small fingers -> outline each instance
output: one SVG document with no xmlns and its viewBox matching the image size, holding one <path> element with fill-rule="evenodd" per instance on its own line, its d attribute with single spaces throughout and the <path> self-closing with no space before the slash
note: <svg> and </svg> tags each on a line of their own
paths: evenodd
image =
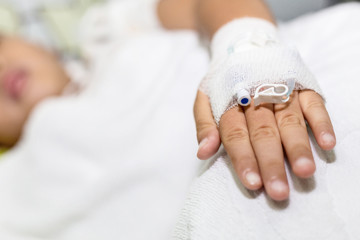
<svg viewBox="0 0 360 240">
<path fill-rule="evenodd" d="M 278 201 L 284 200 L 289 197 L 289 189 L 285 169 L 283 151 L 279 133 L 274 115 L 272 104 L 265 104 L 259 107 L 255 107 L 253 101 L 250 106 L 246 108 L 245 113 L 248 124 L 251 142 L 258 162 L 266 191 L 271 198 Z"/>
<path fill-rule="evenodd" d="M 220 146 L 220 138 L 216 123 L 213 118 L 210 103 L 207 95 L 200 91 L 198 91 L 194 106 L 194 115 L 196 124 L 197 134 L 197 138 L 199 143 L 199 147 L 197 155 L 200 160 L 205 160 L 213 156 L 218 150 Z"/>
<path fill-rule="evenodd" d="M 220 121 L 220 127 L 221 139 L 226 150 L 231 160 L 235 170 L 238 176 L 245 187 L 251 190 L 256 190 L 262 187 L 262 183 L 257 163 L 250 141 L 245 118 L 243 111 L 240 107 L 236 107 L 226 112 L 222 117 Z"/>
<path fill-rule="evenodd" d="M 274 106 L 276 119 L 282 142 L 293 171 L 296 175 L 303 178 L 307 178 L 313 175 L 316 168 L 312 154 L 305 122 L 301 109 L 298 98 L 298 93 L 297 91 L 292 94 L 290 101 L 285 104 L 277 104 Z"/>
<path fill-rule="evenodd" d="M 318 144 L 322 149 L 326 150 L 330 150 L 334 148 L 336 144 L 336 139 L 332 124 L 323 100 L 320 95 L 313 91 L 309 90 L 299 92 L 299 99 L 301 108 L 303 113 L 313 132 Z"/>
</svg>

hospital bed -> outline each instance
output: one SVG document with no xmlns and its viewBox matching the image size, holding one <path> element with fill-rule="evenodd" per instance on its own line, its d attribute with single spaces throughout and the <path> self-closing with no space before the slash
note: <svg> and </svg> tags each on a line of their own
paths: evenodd
<svg viewBox="0 0 360 240">
<path fill-rule="evenodd" d="M 192 111 L 193 101 L 199 82 L 206 72 L 209 60 L 206 49 L 200 46 L 196 33 L 189 31 L 167 32 L 154 27 L 151 32 L 135 32 L 121 39 L 111 31 L 100 32 L 122 43 L 106 47 L 95 41 L 91 31 L 79 31 L 83 44 L 73 44 L 76 35 L 69 36 L 69 24 L 58 25 L 59 18 L 79 22 L 82 29 L 92 29 L 92 24 L 105 16 L 115 16 L 102 21 L 101 27 L 108 29 L 121 25 L 121 19 L 112 14 L 122 10 L 123 5 L 118 2 L 103 8 L 94 9 L 80 21 L 67 2 L 61 8 L 56 4 L 40 9 L 40 22 L 30 26 L 30 40 L 42 42 L 45 38 L 44 46 L 64 50 L 64 63 L 70 59 L 81 60 L 84 56 L 79 49 L 91 45 L 87 55 L 96 67 L 87 76 L 90 85 L 81 95 L 50 99 L 41 104 L 32 115 L 19 144 L 0 159 L 0 239 L 38 240 L 111 239 L 169 239 L 172 234 L 177 239 L 235 239 L 217 237 L 229 235 L 221 230 L 236 230 L 235 235 L 247 239 L 261 239 L 264 235 L 278 239 L 356 239 L 360 234 L 357 226 L 360 215 L 358 205 L 360 194 L 357 188 L 359 164 L 357 160 L 360 141 L 360 105 L 357 82 L 359 77 L 360 34 L 352 29 L 358 29 L 359 15 L 358 5 L 345 5 L 351 10 L 349 14 L 335 8 L 315 16 L 306 16 L 280 26 L 281 35 L 288 42 L 294 43 L 323 88 L 338 138 L 338 146 L 335 152 L 322 152 L 313 144 L 318 170 L 313 181 L 301 181 L 291 176 L 291 201 L 279 205 L 269 200 L 263 192 L 249 193 L 235 179 L 227 158 L 217 158 L 203 164 L 199 175 L 199 162 L 195 159 L 197 147 Z M 3 0 L 6 19 L 17 19 L 16 10 Z M 8 23 L 8 31 L 13 32 L 28 28 L 20 22 Z M 97 3 L 81 4 L 75 7 L 82 10 Z M 231 198 L 215 198 L 220 192 L 226 196 L 230 192 Z M 234 212 L 225 212 L 225 206 L 234 206 Z M 329 23 L 334 27 L 327 29 L 321 27 Z M 227 221 L 230 215 L 236 217 L 234 221 Z M 194 178 L 196 178 L 187 197 L 188 190 Z M 46 29 L 45 34 L 39 34 L 40 29 Z M 347 37 L 347 32 L 352 32 L 351 38 Z M 324 35 L 318 35 L 320 27 Z M 217 172 L 221 172 L 222 178 L 218 178 Z"/>
</svg>

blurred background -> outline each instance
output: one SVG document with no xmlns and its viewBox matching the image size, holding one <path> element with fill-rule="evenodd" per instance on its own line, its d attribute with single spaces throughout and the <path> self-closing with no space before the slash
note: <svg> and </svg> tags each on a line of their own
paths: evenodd
<svg viewBox="0 0 360 240">
<path fill-rule="evenodd" d="M 267 0 L 274 13 L 279 19 L 284 20 L 289 20 L 300 15 L 310 12 L 316 11 L 329 6 L 336 3 L 341 1 L 333 0 Z"/>
<path fill-rule="evenodd" d="M 77 24 L 86 10 L 93 5 L 110 0 L 33 0 L 29 1 L 19 0 L 0 0 L 0 32 L 4 32 L 8 34 L 19 33 L 29 39 L 40 43 L 45 46 L 54 49 L 66 57 L 75 58 L 79 58 L 79 50 L 77 42 Z M 346 0 L 266 0 L 269 4 L 278 19 L 284 21 L 289 20 L 303 14 L 316 11 Z"/>
<path fill-rule="evenodd" d="M 266 0 L 280 19 L 287 20 L 300 15 L 306 13 L 310 11 L 315 11 L 323 8 L 338 2 L 340 2 L 343 0 Z M 84 3 L 95 2 L 90 0 L 33 0 L 29 1 L 17 0 L 0 0 L 0 4 L 5 5 L 9 5 L 19 9 L 35 9 L 45 5 L 51 6 L 67 4 L 67 5 L 71 5 L 77 2 L 86 2 Z"/>
</svg>

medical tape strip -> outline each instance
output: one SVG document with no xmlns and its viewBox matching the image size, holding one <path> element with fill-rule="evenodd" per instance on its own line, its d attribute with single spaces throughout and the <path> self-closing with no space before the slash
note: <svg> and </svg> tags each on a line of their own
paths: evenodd
<svg viewBox="0 0 360 240">
<path fill-rule="evenodd" d="M 215 121 L 218 124 L 222 115 L 231 108 L 238 105 L 237 94 L 243 90 L 247 90 L 250 96 L 254 96 L 257 88 L 264 84 L 281 84 L 288 85 L 289 80 L 293 81 L 291 88 L 295 90 L 310 89 L 322 95 L 321 90 L 314 76 L 305 65 L 296 49 L 281 44 L 277 35 L 277 31 L 274 25 L 264 20 L 252 18 L 236 19 L 227 24 L 218 31 L 215 35 L 211 46 L 212 54 L 212 59 L 208 73 L 202 82 L 199 89 L 208 95 L 210 100 L 211 106 Z"/>
</svg>

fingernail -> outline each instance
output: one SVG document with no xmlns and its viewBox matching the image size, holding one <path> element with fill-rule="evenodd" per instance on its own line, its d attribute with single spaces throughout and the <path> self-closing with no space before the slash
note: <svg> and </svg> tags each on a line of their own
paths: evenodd
<svg viewBox="0 0 360 240">
<path fill-rule="evenodd" d="M 314 173 L 316 168 L 314 162 L 308 158 L 304 157 L 300 157 L 302 158 L 297 159 L 294 165 L 294 167 L 293 169 L 295 174 L 300 177 L 303 178 L 308 178 L 312 176 L 313 176 Z"/>
<path fill-rule="evenodd" d="M 288 191 L 288 186 L 283 182 L 279 180 L 276 180 L 272 182 L 270 186 L 272 190 L 278 193 L 278 194 L 285 193 Z"/>
<path fill-rule="evenodd" d="M 333 145 L 334 145 L 336 141 L 334 136 L 332 134 L 328 133 L 324 133 L 322 136 L 323 143 L 328 146 Z"/>
<path fill-rule="evenodd" d="M 199 145 L 199 149 L 203 148 L 208 142 L 210 140 L 208 138 L 204 138 L 203 141 L 202 139 Z"/>
<path fill-rule="evenodd" d="M 295 166 L 296 168 L 305 169 L 307 169 L 313 166 L 313 162 L 309 159 L 305 157 L 302 157 L 297 160 L 296 159 Z"/>
<path fill-rule="evenodd" d="M 259 185 L 261 184 L 261 180 L 260 176 L 256 173 L 252 172 L 248 172 L 245 176 L 246 179 L 249 184 L 253 186 Z"/>
</svg>

